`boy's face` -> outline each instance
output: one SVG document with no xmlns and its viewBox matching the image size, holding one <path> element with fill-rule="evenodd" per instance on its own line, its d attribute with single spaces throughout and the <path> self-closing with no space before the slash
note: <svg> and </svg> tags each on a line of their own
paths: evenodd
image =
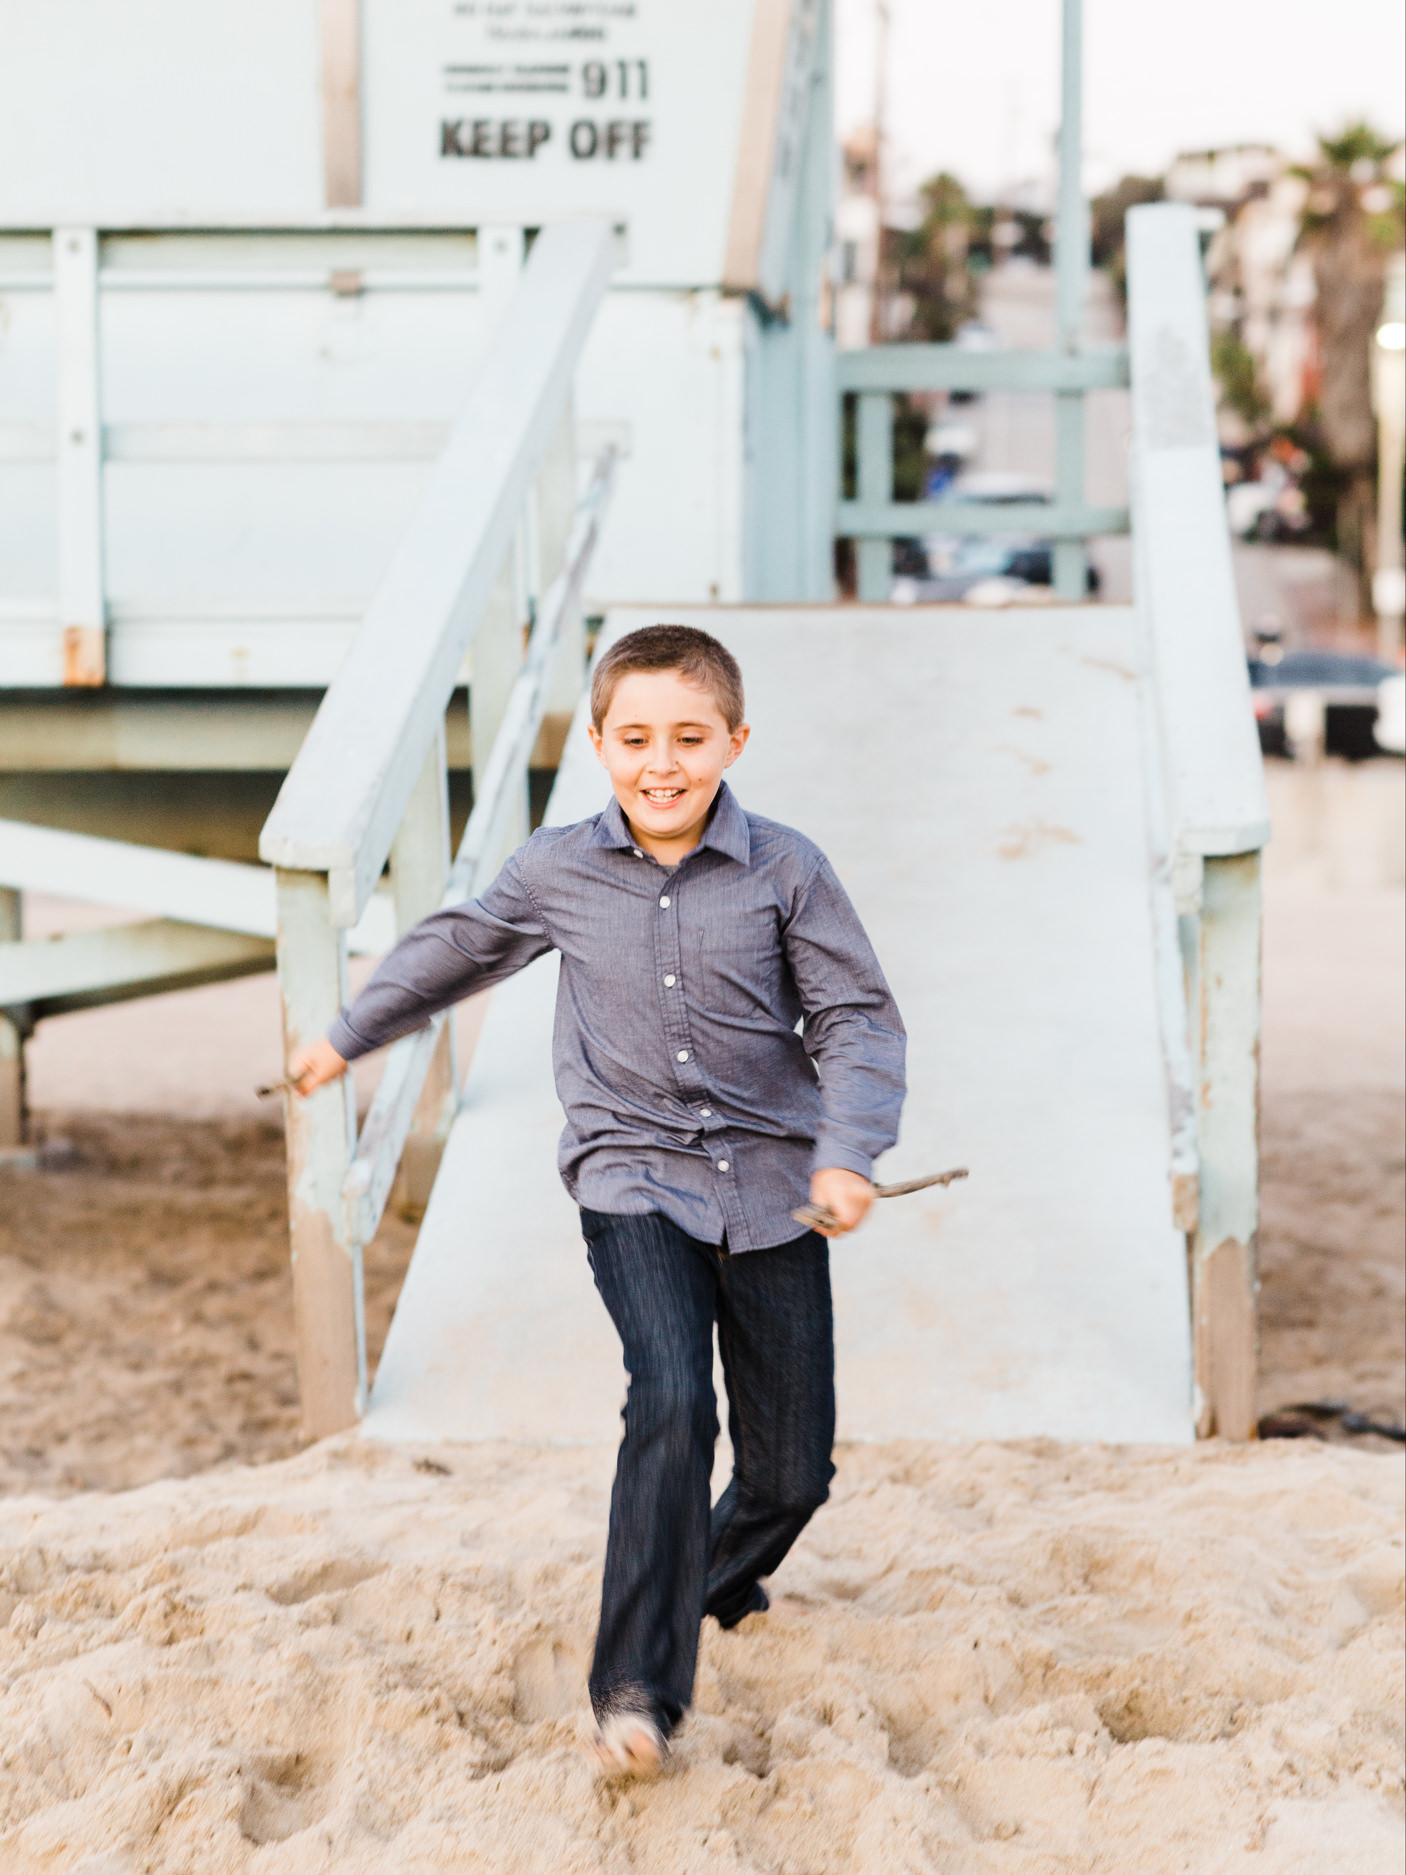
<svg viewBox="0 0 1406 1875">
<path fill-rule="evenodd" d="M 589 729 L 593 744 L 610 777 L 614 793 L 636 838 L 657 857 L 679 858 L 697 844 L 725 770 L 741 753 L 750 732 L 745 723 L 731 732 L 710 692 L 686 681 L 678 671 L 629 672 L 619 680 L 601 730 Z"/>
</svg>

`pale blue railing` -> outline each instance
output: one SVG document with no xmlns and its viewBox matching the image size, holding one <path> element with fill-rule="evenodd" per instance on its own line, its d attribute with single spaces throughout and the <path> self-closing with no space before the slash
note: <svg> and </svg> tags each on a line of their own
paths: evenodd
<svg viewBox="0 0 1406 1875">
<path fill-rule="evenodd" d="M 838 504 L 836 534 L 857 542 L 857 587 L 860 600 L 884 603 L 890 596 L 893 539 L 936 533 L 952 535 L 1037 535 L 1055 542 L 1055 591 L 1061 598 L 1082 599 L 1085 589 L 1083 543 L 1093 537 L 1128 532 L 1127 508 L 1089 505 L 1084 498 L 1082 399 L 1091 391 L 1126 387 L 1129 382 L 1128 350 L 1121 346 L 1085 352 L 1033 351 L 976 352 L 954 345 L 896 344 L 837 354 L 836 369 L 838 392 L 858 394 L 856 498 Z M 1054 502 L 984 504 L 959 500 L 897 502 L 893 494 L 894 396 L 910 392 L 961 391 L 983 394 L 998 390 L 1053 392 L 1066 413 L 1070 402 L 1079 407 L 1076 425 L 1063 420 L 1057 429 L 1056 489 Z"/>
</svg>

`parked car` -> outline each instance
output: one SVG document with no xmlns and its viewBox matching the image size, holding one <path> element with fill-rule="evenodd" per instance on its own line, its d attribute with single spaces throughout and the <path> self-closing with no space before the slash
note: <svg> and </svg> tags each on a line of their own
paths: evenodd
<svg viewBox="0 0 1406 1875">
<path fill-rule="evenodd" d="M 1360 761 L 1381 752 L 1376 735 L 1381 685 L 1395 675 L 1392 667 L 1373 657 L 1313 649 L 1280 651 L 1271 644 L 1248 663 L 1261 749 L 1267 754 L 1306 757 L 1325 752 Z"/>
<path fill-rule="evenodd" d="M 1379 748 L 1388 753 L 1406 754 L 1406 675 L 1397 670 L 1384 679 L 1377 689 L 1377 715 L 1373 733 Z"/>
</svg>

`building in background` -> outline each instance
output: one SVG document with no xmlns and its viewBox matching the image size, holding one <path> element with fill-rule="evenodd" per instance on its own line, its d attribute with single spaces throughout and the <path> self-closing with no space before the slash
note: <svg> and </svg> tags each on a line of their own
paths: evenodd
<svg viewBox="0 0 1406 1875">
<path fill-rule="evenodd" d="M 1308 184 L 1279 151 L 1260 144 L 1182 155 L 1172 164 L 1165 181 L 1166 198 L 1191 203 L 1205 210 L 1212 233 L 1205 258 L 1211 289 L 1210 307 L 1222 392 L 1221 426 L 1227 443 L 1245 444 L 1266 427 L 1295 424 L 1316 394 L 1315 286 L 1311 259 L 1298 244 Z"/>
<path fill-rule="evenodd" d="M 836 213 L 834 275 L 835 339 L 840 349 L 858 349 L 870 344 L 873 330 L 880 255 L 880 218 L 876 128 L 871 125 L 855 129 L 842 145 L 840 190 Z"/>
</svg>

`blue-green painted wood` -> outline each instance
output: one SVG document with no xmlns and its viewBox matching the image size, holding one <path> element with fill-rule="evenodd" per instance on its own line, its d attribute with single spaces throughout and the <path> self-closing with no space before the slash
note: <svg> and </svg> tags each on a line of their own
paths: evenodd
<svg viewBox="0 0 1406 1875">
<path fill-rule="evenodd" d="M 885 345 L 837 353 L 835 363 L 837 384 L 840 391 L 922 391 L 959 390 L 1081 391 L 1126 387 L 1129 382 L 1128 352 L 1124 346 L 1110 346 L 1068 357 L 1056 351 L 972 351 L 958 345 L 914 344 Z"/>
<path fill-rule="evenodd" d="M 887 393 L 866 392 L 859 395 L 856 426 L 858 502 L 840 502 L 839 515 L 852 510 L 866 514 L 889 515 L 899 508 L 893 501 L 893 401 Z M 892 577 L 891 537 L 904 531 L 884 521 L 866 528 L 847 528 L 841 519 L 839 532 L 857 537 L 857 592 L 860 601 L 885 603 L 890 597 Z"/>
<path fill-rule="evenodd" d="M 1032 535 L 1047 539 L 1077 540 L 1129 532 L 1129 511 L 1124 507 L 1031 503 L 923 502 L 905 503 L 858 500 L 839 503 L 837 529 L 839 536 L 863 541 L 938 534 L 977 537 Z M 861 476 L 864 461 L 861 399 Z"/>
<path fill-rule="evenodd" d="M 833 590 L 834 505 L 838 494 L 839 439 L 832 336 L 822 325 L 820 295 L 824 264 L 831 241 L 834 178 L 831 85 L 831 11 L 827 2 L 817 20 L 799 161 L 803 170 L 795 189 L 783 292 L 775 305 L 749 307 L 745 340 L 745 409 L 742 586 L 745 597 L 770 601 L 829 599 Z"/>
</svg>

